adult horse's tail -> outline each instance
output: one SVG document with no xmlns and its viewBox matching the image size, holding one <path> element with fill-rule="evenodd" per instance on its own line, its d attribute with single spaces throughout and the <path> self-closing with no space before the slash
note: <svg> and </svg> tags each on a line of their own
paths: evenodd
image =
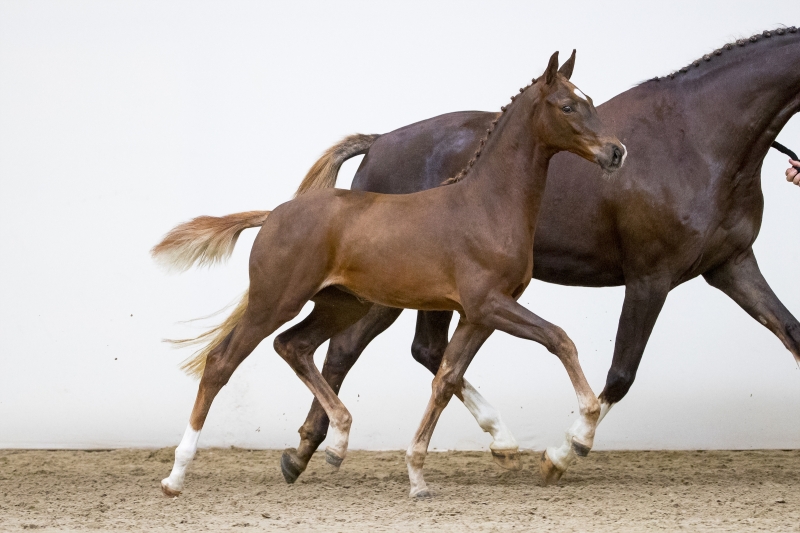
<svg viewBox="0 0 800 533">
<path fill-rule="evenodd" d="M 346 137 L 325 151 L 315 164 L 310 169 L 298 188 L 295 197 L 311 190 L 329 188 L 334 188 L 340 167 L 345 161 L 357 155 L 364 154 L 380 135 L 376 134 L 354 134 Z"/>
<path fill-rule="evenodd" d="M 226 260 L 232 253 L 238 238 L 243 230 L 263 225 L 269 215 L 270 211 L 251 211 L 219 217 L 201 216 L 175 227 L 150 251 L 155 260 L 171 270 L 184 271 L 195 265 L 209 265 Z M 328 149 L 310 169 L 298 188 L 295 197 L 312 190 L 330 188 L 335 186 L 339 169 L 346 160 L 366 152 L 379 135 L 354 134 L 346 137 Z"/>
</svg>

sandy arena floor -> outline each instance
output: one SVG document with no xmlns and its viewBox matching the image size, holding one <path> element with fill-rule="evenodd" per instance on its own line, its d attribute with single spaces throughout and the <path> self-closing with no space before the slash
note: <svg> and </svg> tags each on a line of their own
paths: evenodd
<svg viewBox="0 0 800 533">
<path fill-rule="evenodd" d="M 189 471 L 185 493 L 175 500 L 163 497 L 158 483 L 171 469 L 172 449 L 157 450 L 71 451 L 0 451 L 0 531 L 38 530 L 213 531 L 336 531 L 347 532 L 386 531 L 677 531 L 800 531 L 800 450 L 731 452 L 595 452 L 575 466 L 556 487 L 540 487 L 536 453 L 524 455 L 522 472 L 505 472 L 494 466 L 489 453 L 471 452 L 430 453 L 426 466 L 428 484 L 436 492 L 433 500 L 415 501 L 407 496 L 408 484 L 402 452 L 351 452 L 339 473 L 331 473 L 319 454 L 294 486 L 285 485 L 278 467 L 279 452 L 232 449 L 201 450 Z"/>
</svg>

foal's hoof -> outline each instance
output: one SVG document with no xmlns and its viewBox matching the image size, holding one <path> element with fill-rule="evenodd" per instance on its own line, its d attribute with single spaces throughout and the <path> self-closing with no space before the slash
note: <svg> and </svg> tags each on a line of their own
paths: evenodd
<svg viewBox="0 0 800 533">
<path fill-rule="evenodd" d="M 416 491 L 411 490 L 410 497 L 419 500 L 423 500 L 432 499 L 432 494 L 427 488 L 423 488 Z"/>
<path fill-rule="evenodd" d="M 564 471 L 559 469 L 550 459 L 545 451 L 542 455 L 540 462 L 540 470 L 542 475 L 543 483 L 545 486 L 557 483 L 563 475 Z"/>
<path fill-rule="evenodd" d="M 161 489 L 164 496 L 169 497 L 176 497 L 180 495 L 181 491 L 170 488 L 167 483 L 167 479 L 161 481 Z"/>
<path fill-rule="evenodd" d="M 326 458 L 326 462 L 336 471 L 338 471 L 341 465 L 344 458 L 340 456 L 330 448 L 326 448 L 325 453 Z"/>
<path fill-rule="evenodd" d="M 296 449 L 292 448 L 286 450 L 282 453 L 280 464 L 282 473 L 285 480 L 288 484 L 293 484 L 305 469 L 296 453 Z"/>
<path fill-rule="evenodd" d="M 587 457 L 591 449 L 591 447 L 583 444 L 579 442 L 573 438 L 571 444 L 572 449 L 578 457 Z"/>
<path fill-rule="evenodd" d="M 494 460 L 497 465 L 504 469 L 515 471 L 521 470 L 522 468 L 520 457 L 518 449 L 514 449 L 512 450 L 491 450 L 492 455 Z"/>
</svg>

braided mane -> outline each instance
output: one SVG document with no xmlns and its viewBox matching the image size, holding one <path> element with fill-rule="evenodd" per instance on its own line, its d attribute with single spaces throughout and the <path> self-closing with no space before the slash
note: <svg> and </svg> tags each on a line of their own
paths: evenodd
<svg viewBox="0 0 800 533">
<path fill-rule="evenodd" d="M 470 169 L 475 163 L 480 156 L 483 149 L 491 134 L 494 130 L 498 122 L 514 101 L 517 98 L 526 90 L 537 82 L 537 78 L 533 78 L 531 84 L 519 89 L 519 93 L 511 96 L 511 103 L 506 106 L 501 106 L 499 115 L 493 120 L 480 141 L 478 148 L 473 156 L 462 170 L 457 174 L 449 178 L 442 182 L 442 185 L 449 185 L 461 181 L 467 174 Z"/>
<path fill-rule="evenodd" d="M 728 43 L 710 53 L 706 54 L 684 67 L 663 77 L 657 76 L 647 81 L 660 81 L 666 79 L 673 79 L 680 74 L 688 72 L 692 68 L 697 68 L 704 62 L 709 62 L 715 56 L 720 56 L 726 51 L 730 51 L 738 47 L 743 47 L 750 43 L 755 43 L 762 38 L 768 39 L 774 36 L 783 36 L 788 33 L 793 34 L 799 30 L 794 26 L 786 28 L 778 28 L 774 30 L 766 30 L 761 33 L 755 34 L 746 39 L 742 38 L 730 43 Z"/>
<path fill-rule="evenodd" d="M 798 29 L 794 26 L 786 28 L 778 28 L 774 30 L 766 30 L 759 34 L 755 34 L 746 39 L 739 39 L 703 56 L 677 71 L 662 77 L 657 76 L 647 81 L 653 81 L 657 82 L 668 78 L 673 79 L 679 74 L 688 72 L 690 68 L 697 68 L 704 62 L 709 62 L 715 56 L 720 56 L 726 51 L 730 51 L 738 47 L 743 47 L 750 43 L 755 43 L 762 38 L 768 39 L 774 36 L 782 36 L 797 33 Z M 464 168 L 457 174 L 443 181 L 441 185 L 447 185 L 459 182 L 464 178 L 480 156 L 485 145 L 500 119 L 511 105 L 501 107 L 500 114 L 494 119 L 481 140 L 475 153 Z M 512 104 L 516 98 L 538 80 L 534 78 L 528 86 L 519 89 L 519 94 L 512 96 L 511 100 Z"/>
</svg>

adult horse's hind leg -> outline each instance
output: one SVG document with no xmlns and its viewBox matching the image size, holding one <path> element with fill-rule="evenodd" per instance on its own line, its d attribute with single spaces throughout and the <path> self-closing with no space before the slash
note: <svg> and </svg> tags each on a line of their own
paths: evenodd
<svg viewBox="0 0 800 533">
<path fill-rule="evenodd" d="M 332 337 L 322 369 L 322 375 L 326 381 L 337 394 L 347 374 L 368 344 L 391 325 L 402 314 L 402 309 L 373 305 L 366 315 L 344 331 Z M 287 483 L 293 483 L 306 468 L 309 461 L 314 453 L 327 436 L 329 420 L 319 400 L 315 397 L 306 420 L 299 430 L 301 439 L 298 449 L 286 449 L 281 458 L 281 469 Z"/>
<path fill-rule="evenodd" d="M 329 418 L 333 442 L 326 450 L 326 459 L 329 464 L 338 469 L 346 454 L 352 417 L 349 412 L 314 364 L 313 357 L 315 351 L 321 344 L 361 319 L 369 310 L 372 304 L 368 302 L 362 302 L 355 297 L 335 289 L 330 288 L 323 291 L 314 298 L 315 306 L 311 314 L 299 324 L 276 337 L 274 344 L 275 349 L 309 388 Z M 300 465 L 294 463 L 295 459 L 291 454 L 284 454 L 281 463 L 283 475 L 288 482 L 294 481 L 301 472 Z"/>
<path fill-rule="evenodd" d="M 462 388 L 455 393 L 476 420 L 483 431 L 488 432 L 493 438 L 490 448 L 494 460 L 500 467 L 511 470 L 521 470 L 518 443 L 502 419 L 499 413 L 466 379 L 462 379 Z M 411 349 L 413 357 L 435 375 L 440 367 L 448 342 L 448 330 L 453 313 L 449 311 L 419 311 L 417 317 L 415 336 Z"/>
<path fill-rule="evenodd" d="M 730 297 L 751 316 L 775 334 L 800 364 L 800 324 L 776 296 L 761 273 L 751 248 L 744 256 L 732 259 L 704 275 L 707 282 Z"/>
</svg>

